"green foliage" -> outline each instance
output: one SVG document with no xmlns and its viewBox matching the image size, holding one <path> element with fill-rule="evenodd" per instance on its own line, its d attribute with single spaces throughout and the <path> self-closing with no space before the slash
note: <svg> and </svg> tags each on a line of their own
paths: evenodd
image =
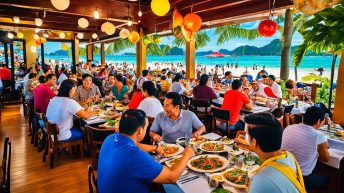
<svg viewBox="0 0 344 193">
<path fill-rule="evenodd" d="M 257 29 L 248 29 L 242 28 L 240 24 L 236 24 L 232 25 L 224 26 L 216 28 L 215 33 L 215 35 L 218 35 L 217 45 L 220 45 L 232 39 L 237 38 L 242 38 L 250 40 L 253 40 L 258 38 L 262 36 L 259 34 Z"/>
<path fill-rule="evenodd" d="M 200 31 L 196 33 L 195 34 L 195 47 L 197 51 L 200 48 L 204 47 L 210 42 L 210 38 L 207 34 L 206 31 Z M 175 38 L 175 39 L 172 44 L 174 46 L 181 47 L 185 45 L 185 41 L 184 38 Z"/>
<path fill-rule="evenodd" d="M 288 92 L 287 91 L 287 87 L 286 89 L 285 83 L 286 81 L 285 80 L 281 80 L 279 84 L 280 84 L 282 92 L 282 98 L 287 98 Z"/>
<path fill-rule="evenodd" d="M 320 76 L 313 73 L 311 73 L 308 75 L 303 77 L 302 80 L 303 81 L 309 82 L 313 81 L 317 81 L 321 82 L 321 84 L 319 88 L 317 90 L 317 96 L 315 102 L 321 102 L 326 103 L 329 101 L 330 87 L 331 86 L 330 79 L 329 79 L 326 77 Z M 333 97 L 331 103 L 333 104 L 335 100 L 335 92 L 333 92 Z"/>
<path fill-rule="evenodd" d="M 105 54 L 113 55 L 118 53 L 126 49 L 131 48 L 135 46 L 135 44 L 130 43 L 128 39 L 127 38 L 125 39 L 118 39 L 111 43 L 107 46 L 105 52 L 107 53 Z"/>
<path fill-rule="evenodd" d="M 80 47 L 79 48 L 79 55 L 82 56 L 86 56 L 86 48 Z"/>
</svg>

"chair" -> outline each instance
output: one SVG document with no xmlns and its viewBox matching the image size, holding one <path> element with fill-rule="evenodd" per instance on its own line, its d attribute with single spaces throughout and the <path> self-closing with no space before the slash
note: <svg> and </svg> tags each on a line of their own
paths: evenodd
<svg viewBox="0 0 344 193">
<path fill-rule="evenodd" d="M 285 127 L 290 125 L 297 124 L 301 123 L 303 118 L 303 116 L 299 114 L 292 114 L 289 113 L 285 114 Z"/>
<path fill-rule="evenodd" d="M 146 133 L 144 138 L 141 142 L 141 143 L 146 144 L 152 144 L 151 138 L 149 132 L 150 134 L 150 129 L 155 119 L 154 117 L 148 117 L 149 125 L 146 130 Z"/>
<path fill-rule="evenodd" d="M 23 108 L 24 116 L 27 116 L 28 114 L 28 105 L 26 100 L 24 94 L 21 95 L 22 100 L 22 104 Z"/>
<path fill-rule="evenodd" d="M 90 126 L 86 126 L 86 128 L 88 135 L 90 139 L 91 145 L 92 164 L 92 167 L 97 171 L 99 152 L 100 154 L 100 149 L 103 142 L 106 138 L 108 136 L 116 132 L 114 128 L 109 129 L 103 128 L 95 128 Z"/>
<path fill-rule="evenodd" d="M 218 127 L 216 124 L 216 121 L 224 122 L 226 125 L 226 135 L 229 137 L 231 135 L 231 131 L 229 127 L 230 127 L 229 123 L 228 123 L 230 119 L 230 112 L 227 110 L 221 109 L 217 107 L 211 107 L 213 115 L 213 120 L 215 132 L 217 133 L 218 130 L 223 131 L 223 129 Z"/>
<path fill-rule="evenodd" d="M 47 154 L 49 155 L 50 159 L 50 168 L 51 170 L 54 166 L 54 155 L 55 151 L 61 148 L 64 148 L 77 145 L 80 147 L 81 158 L 82 157 L 84 156 L 84 144 L 83 139 L 81 139 L 70 141 L 59 141 L 57 136 L 59 135 L 59 129 L 56 124 L 51 123 L 48 121 L 45 122 L 45 123 L 47 130 L 48 144 L 43 155 L 43 160 L 41 161 L 45 162 Z"/>
<path fill-rule="evenodd" d="M 190 104 L 192 100 L 193 99 L 183 94 L 180 96 L 182 97 L 183 105 L 183 109 L 188 110 L 191 108 L 191 104 Z"/>
<path fill-rule="evenodd" d="M 11 157 L 11 143 L 9 139 L 9 137 L 6 137 L 4 141 L 4 145 L 3 158 L 1 168 L 1 181 L 0 192 L 9 193 L 10 193 L 10 175 Z"/>
<path fill-rule="evenodd" d="M 193 98 L 191 104 L 192 102 L 192 106 L 191 106 L 193 110 L 199 119 L 203 121 L 205 125 L 206 125 L 209 119 L 211 120 L 212 112 L 211 114 L 210 108 L 211 104 L 211 100 L 207 99 L 199 99 Z"/>
<path fill-rule="evenodd" d="M 98 192 L 97 187 L 97 181 L 95 172 L 92 167 L 92 165 L 88 165 L 88 178 L 89 192 L 92 193 L 96 193 Z"/>
<path fill-rule="evenodd" d="M 289 114 L 291 113 L 293 108 L 294 108 L 294 105 L 287 105 L 289 106 L 285 106 L 284 109 L 284 114 L 290 113 Z"/>
<path fill-rule="evenodd" d="M 284 112 L 283 114 L 283 108 L 276 108 L 271 112 L 276 118 L 283 117 Z"/>
</svg>

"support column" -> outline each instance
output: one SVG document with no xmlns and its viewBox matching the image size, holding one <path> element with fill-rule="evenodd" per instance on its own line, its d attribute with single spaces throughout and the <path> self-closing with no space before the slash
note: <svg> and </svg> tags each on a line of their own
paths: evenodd
<svg viewBox="0 0 344 193">
<path fill-rule="evenodd" d="M 186 78 L 189 79 L 194 79 L 195 77 L 195 40 L 191 40 L 190 42 L 186 41 Z"/>
<path fill-rule="evenodd" d="M 136 73 L 136 77 L 142 76 L 141 75 L 141 71 L 145 69 L 147 69 L 146 58 L 146 46 L 143 42 L 141 38 L 140 40 L 136 45 L 136 66 L 137 64 Z"/>
<path fill-rule="evenodd" d="M 15 69 L 14 60 L 14 54 L 13 41 L 10 45 L 10 56 L 11 60 L 10 58 L 11 62 L 11 88 L 13 92 L 15 89 L 15 80 L 14 73 Z"/>
<path fill-rule="evenodd" d="M 344 124 L 344 100 L 342 100 L 344 97 L 344 56 L 344 49 L 342 49 L 342 51 L 340 63 L 338 71 L 337 80 L 336 93 L 336 97 L 334 109 L 334 113 L 333 118 L 335 123 L 338 123 L 342 125 Z"/>
<path fill-rule="evenodd" d="M 74 40 L 74 56 L 75 64 L 78 64 L 79 62 L 79 40 L 80 39 L 76 38 Z"/>
<path fill-rule="evenodd" d="M 104 66 L 105 66 L 105 44 L 103 43 L 101 43 L 101 65 Z"/>
<path fill-rule="evenodd" d="M 87 61 L 93 61 L 93 49 L 94 45 L 92 44 L 90 44 L 86 46 L 87 51 L 86 49 L 87 53 Z"/>
</svg>

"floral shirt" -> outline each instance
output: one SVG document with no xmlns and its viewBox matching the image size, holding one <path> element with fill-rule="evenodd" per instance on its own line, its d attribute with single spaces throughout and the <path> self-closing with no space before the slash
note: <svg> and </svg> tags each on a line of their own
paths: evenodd
<svg viewBox="0 0 344 193">
<path fill-rule="evenodd" d="M 90 98 L 93 97 L 94 97 L 100 94 L 100 92 L 99 88 L 95 85 L 93 83 L 93 86 L 88 90 L 84 89 L 83 85 L 77 87 L 76 91 L 73 98 L 77 101 L 85 101 Z"/>
</svg>

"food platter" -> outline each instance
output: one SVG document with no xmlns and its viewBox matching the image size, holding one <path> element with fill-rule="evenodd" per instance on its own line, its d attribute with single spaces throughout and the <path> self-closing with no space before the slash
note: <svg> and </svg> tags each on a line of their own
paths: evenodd
<svg viewBox="0 0 344 193">
<path fill-rule="evenodd" d="M 231 145 L 234 144 L 234 140 L 229 138 L 225 136 L 226 137 L 221 138 L 220 141 L 221 142 L 227 145 Z"/>
<path fill-rule="evenodd" d="M 224 179 L 224 181 L 229 185 L 238 188 L 246 188 L 247 184 L 249 180 L 249 176 L 247 171 L 240 168 L 230 168 L 223 172 L 222 171 L 222 175 Z"/>
<path fill-rule="evenodd" d="M 229 161 L 223 157 L 216 155 L 206 154 L 204 155 L 200 155 L 192 158 L 188 161 L 187 165 L 190 169 L 195 171 L 197 172 L 208 173 L 212 173 L 217 172 L 223 170 L 228 167 L 229 163 Z"/>
<path fill-rule="evenodd" d="M 185 149 L 181 146 L 177 144 L 164 144 L 162 145 L 161 145 L 163 149 L 165 156 L 166 157 L 171 157 L 181 154 L 184 150 Z"/>
<path fill-rule="evenodd" d="M 205 142 L 200 145 L 200 149 L 203 151 L 210 153 L 217 153 L 226 152 L 229 147 L 222 143 L 223 142 L 213 141 L 207 141 L 209 142 Z"/>
<path fill-rule="evenodd" d="M 180 155 L 176 156 L 169 160 L 165 162 L 166 166 L 171 168 L 173 166 L 179 161 L 182 156 L 183 155 Z"/>
<path fill-rule="evenodd" d="M 207 142 L 209 140 L 203 136 L 200 136 L 196 138 L 191 138 L 190 140 L 190 144 L 199 145 L 203 143 L 203 142 Z M 177 139 L 176 142 L 177 144 L 181 145 L 185 145 L 185 137 L 181 137 Z"/>
</svg>

